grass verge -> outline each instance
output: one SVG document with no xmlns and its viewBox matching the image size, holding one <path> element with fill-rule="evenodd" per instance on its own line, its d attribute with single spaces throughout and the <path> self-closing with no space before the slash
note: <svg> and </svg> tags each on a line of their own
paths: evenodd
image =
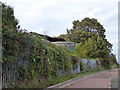
<svg viewBox="0 0 120 90">
<path fill-rule="evenodd" d="M 92 71 L 80 73 L 74 74 L 76 73 L 71 73 L 59 76 L 55 77 L 50 77 L 46 79 L 38 80 L 39 79 L 32 81 L 30 81 L 26 83 L 22 83 L 19 87 L 20 88 L 45 88 L 50 86 L 55 85 L 59 83 L 64 82 L 71 79 L 79 77 L 90 74 L 93 74 L 104 70 L 106 69 L 100 69 L 102 70 Z"/>
</svg>

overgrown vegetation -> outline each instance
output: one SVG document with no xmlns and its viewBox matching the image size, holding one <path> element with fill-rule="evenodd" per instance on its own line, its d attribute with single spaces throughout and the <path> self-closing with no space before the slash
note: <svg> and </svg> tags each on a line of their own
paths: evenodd
<svg viewBox="0 0 120 90">
<path fill-rule="evenodd" d="M 55 85 L 59 83 L 64 82 L 71 79 L 83 76 L 89 74 L 93 74 L 104 70 L 106 69 L 101 69 L 97 71 L 92 71 L 80 73 L 73 73 L 65 74 L 61 76 L 55 77 L 51 77 L 47 79 L 48 80 L 43 79 L 43 83 L 39 83 L 38 81 L 32 81 L 34 82 L 31 81 L 30 83 L 26 84 L 27 83 L 22 83 L 20 86 L 20 88 L 45 88 L 50 86 Z"/>
<path fill-rule="evenodd" d="M 63 74 L 65 71 L 69 73 L 71 69 L 71 64 L 76 64 L 80 57 L 84 58 L 88 57 L 88 56 L 93 58 L 98 57 L 103 57 L 98 55 L 102 55 L 100 54 L 103 53 L 109 57 L 104 57 L 103 59 L 110 63 L 109 65 L 113 64 L 112 63 L 116 63 L 114 54 L 111 54 L 107 52 L 108 50 L 109 52 L 111 45 L 112 44 L 107 43 L 107 45 L 109 44 L 109 46 L 107 46 L 106 47 L 106 42 L 102 44 L 104 46 L 100 47 L 99 46 L 101 45 L 102 41 L 99 43 L 99 37 L 96 36 L 96 34 L 93 34 L 97 37 L 96 40 L 91 39 L 93 38 L 92 33 L 86 32 L 85 32 L 83 27 L 82 29 L 83 31 L 80 31 L 84 37 L 83 33 L 87 34 L 89 33 L 90 34 L 90 38 L 82 37 L 82 41 L 77 41 L 77 42 L 81 43 L 76 47 L 76 53 L 61 47 L 58 47 L 50 43 L 47 43 L 41 40 L 43 39 L 36 33 L 28 33 L 27 30 L 23 30 L 18 24 L 18 20 L 15 17 L 13 12 L 13 8 L 10 6 L 5 5 L 4 3 L 0 3 L 1 6 L 2 4 L 2 49 L 3 57 L 2 57 L 3 73 L 5 72 L 6 68 L 5 66 L 9 66 L 8 67 L 12 64 L 9 63 L 23 63 L 24 61 L 24 64 L 20 64 L 14 69 L 17 69 L 19 72 L 19 77 L 21 78 L 18 78 L 19 82 L 18 82 L 14 85 L 11 84 L 9 87 L 18 87 L 23 85 L 21 84 L 29 85 L 33 83 L 40 83 L 40 87 L 44 87 L 43 83 L 47 82 L 48 84 L 45 85 L 45 87 L 64 81 L 74 77 L 75 76 L 71 76 L 67 78 L 63 76 L 61 77 L 65 78 L 60 80 L 59 72 L 57 71 L 60 70 Z M 77 35 L 81 38 L 81 36 L 79 36 L 79 26 L 76 27 L 74 26 L 74 30 L 73 28 L 70 32 L 69 30 L 66 38 L 69 40 L 75 42 L 80 39 L 74 39 L 73 36 L 74 35 L 76 35 L 75 37 L 77 37 Z M 81 70 L 82 71 L 84 71 L 83 62 L 80 62 Z M 100 35 L 102 37 L 104 37 L 104 30 L 103 30 Z M 79 25 L 79 21 L 77 21 L 73 23 L 75 24 L 73 25 Z M 102 48 L 104 47 L 106 48 L 101 50 L 103 51 L 101 52 L 99 48 Z M 95 49 L 93 45 L 93 44 L 95 45 L 99 44 L 98 45 Z M 112 57 L 113 62 L 109 62 L 111 59 Z M 53 81 L 57 78 L 59 78 L 57 81 Z M 101 41 L 104 38 L 100 38 Z M 77 54 L 78 52 L 79 54 L 79 55 Z M 111 56 L 108 55 L 110 54 Z"/>
<path fill-rule="evenodd" d="M 19 70 L 20 77 L 19 80 L 21 80 L 24 82 L 25 80 L 30 81 L 41 81 L 41 79 L 46 79 L 52 77 L 57 77 L 59 74 L 58 70 L 60 69 L 62 72 L 67 71 L 65 72 L 69 72 L 71 68 L 71 63 L 76 62 L 77 62 L 78 58 L 74 53 L 64 48 L 60 47 L 58 47 L 50 43 L 45 43 L 47 42 L 42 41 L 38 34 L 30 33 L 29 33 L 25 30 L 21 29 L 19 25 L 18 27 L 18 21 L 19 20 L 15 19 L 13 12 L 13 8 L 2 3 L 3 11 L 3 18 L 2 16 L 3 21 L 2 26 L 2 38 L 3 36 L 2 47 L 3 56 L 2 60 L 3 68 L 3 73 L 6 67 L 3 67 L 10 64 L 8 63 L 17 62 L 23 62 L 27 61 L 29 63 L 24 63 L 24 65 L 16 67 L 18 68 L 15 68 Z M 27 67 L 25 66 L 26 64 L 27 66 Z"/>
<path fill-rule="evenodd" d="M 80 61 L 80 71 L 84 71 L 85 69 L 84 70 L 84 65 L 83 61 Z"/>
<path fill-rule="evenodd" d="M 76 49 L 75 50 L 77 55 L 82 58 L 90 59 L 101 60 L 104 66 L 104 67 L 108 68 L 112 66 L 117 65 L 117 61 L 114 54 L 112 52 L 112 44 L 108 41 L 107 41 L 105 34 L 105 30 L 103 26 L 103 25 L 100 24 L 97 20 L 98 19 L 91 18 L 93 19 L 87 18 L 85 18 L 81 21 L 77 20 L 73 21 L 73 28 L 69 30 L 67 28 L 67 34 L 61 35 L 58 37 L 65 38 L 63 39 L 68 40 L 74 42 L 79 43 L 76 47 Z"/>
</svg>

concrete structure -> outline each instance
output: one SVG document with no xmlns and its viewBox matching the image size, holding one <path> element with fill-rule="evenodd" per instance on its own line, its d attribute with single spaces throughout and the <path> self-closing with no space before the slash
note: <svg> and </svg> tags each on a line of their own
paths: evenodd
<svg viewBox="0 0 120 90">
<path fill-rule="evenodd" d="M 61 46 L 66 48 L 72 51 L 74 51 L 75 47 L 78 43 L 70 42 L 66 42 L 61 41 L 57 42 L 50 42 L 53 44 L 57 46 Z"/>
</svg>

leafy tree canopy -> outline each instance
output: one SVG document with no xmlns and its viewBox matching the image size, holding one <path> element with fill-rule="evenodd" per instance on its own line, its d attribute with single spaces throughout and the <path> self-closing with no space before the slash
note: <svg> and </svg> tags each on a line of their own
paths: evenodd
<svg viewBox="0 0 120 90">
<path fill-rule="evenodd" d="M 82 58 L 98 58 L 104 60 L 106 60 L 104 61 L 108 63 L 111 62 L 116 62 L 116 59 L 114 58 L 114 54 L 111 54 L 112 48 L 112 44 L 108 42 L 106 38 L 105 40 L 105 30 L 103 26 L 103 25 L 100 24 L 97 20 L 98 19 L 91 18 L 93 19 L 88 18 L 84 18 L 81 22 L 79 20 L 73 21 L 73 28 L 69 30 L 67 28 L 67 35 L 66 35 L 69 40 L 74 42 L 79 43 L 76 47 L 76 51 L 78 55 Z"/>
<path fill-rule="evenodd" d="M 92 36 L 96 37 L 96 40 L 98 36 L 102 38 L 105 38 L 104 32 L 105 34 L 105 29 L 103 27 L 97 20 L 98 19 L 91 18 L 93 19 L 88 18 L 84 18 L 81 22 L 79 20 L 73 21 L 73 28 L 69 30 L 67 28 L 67 35 L 69 40 L 75 42 L 79 43 L 80 42 L 84 42 L 85 40 L 89 40 L 87 39 L 92 37 Z"/>
<path fill-rule="evenodd" d="M 14 11 L 12 7 L 0 2 L 0 6 L 2 7 L 2 24 L 3 28 L 5 26 L 13 26 L 14 28 L 17 27 L 18 23 L 18 21 L 15 17 L 14 15 Z"/>
</svg>

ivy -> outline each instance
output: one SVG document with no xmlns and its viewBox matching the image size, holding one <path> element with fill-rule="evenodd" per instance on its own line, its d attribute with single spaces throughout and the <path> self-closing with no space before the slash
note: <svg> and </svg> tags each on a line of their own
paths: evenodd
<svg viewBox="0 0 120 90">
<path fill-rule="evenodd" d="M 78 58 L 71 51 L 61 47 L 58 47 L 54 45 L 51 43 L 47 43 L 43 41 L 42 42 L 42 37 L 38 36 L 40 35 L 36 33 L 29 33 L 25 30 L 24 30 L 17 26 L 18 22 L 15 18 L 13 13 L 13 9 L 3 4 L 3 14 L 2 34 L 2 51 L 3 55 L 2 59 L 2 63 L 7 65 L 12 64 L 15 62 L 17 63 L 21 63 L 24 65 L 19 65 L 16 67 L 16 71 L 17 69 L 19 73 L 19 78 L 21 78 L 23 80 L 30 78 L 28 79 L 43 78 L 47 78 L 53 76 L 58 76 L 59 74 L 58 70 L 61 69 L 63 72 L 71 70 L 71 65 L 73 62 L 77 62 Z M 9 14 L 8 15 L 8 10 L 11 13 Z M 29 63 L 24 63 L 24 62 L 28 62 Z"/>
<path fill-rule="evenodd" d="M 80 71 L 84 71 L 84 66 L 83 61 L 80 61 Z"/>
</svg>

